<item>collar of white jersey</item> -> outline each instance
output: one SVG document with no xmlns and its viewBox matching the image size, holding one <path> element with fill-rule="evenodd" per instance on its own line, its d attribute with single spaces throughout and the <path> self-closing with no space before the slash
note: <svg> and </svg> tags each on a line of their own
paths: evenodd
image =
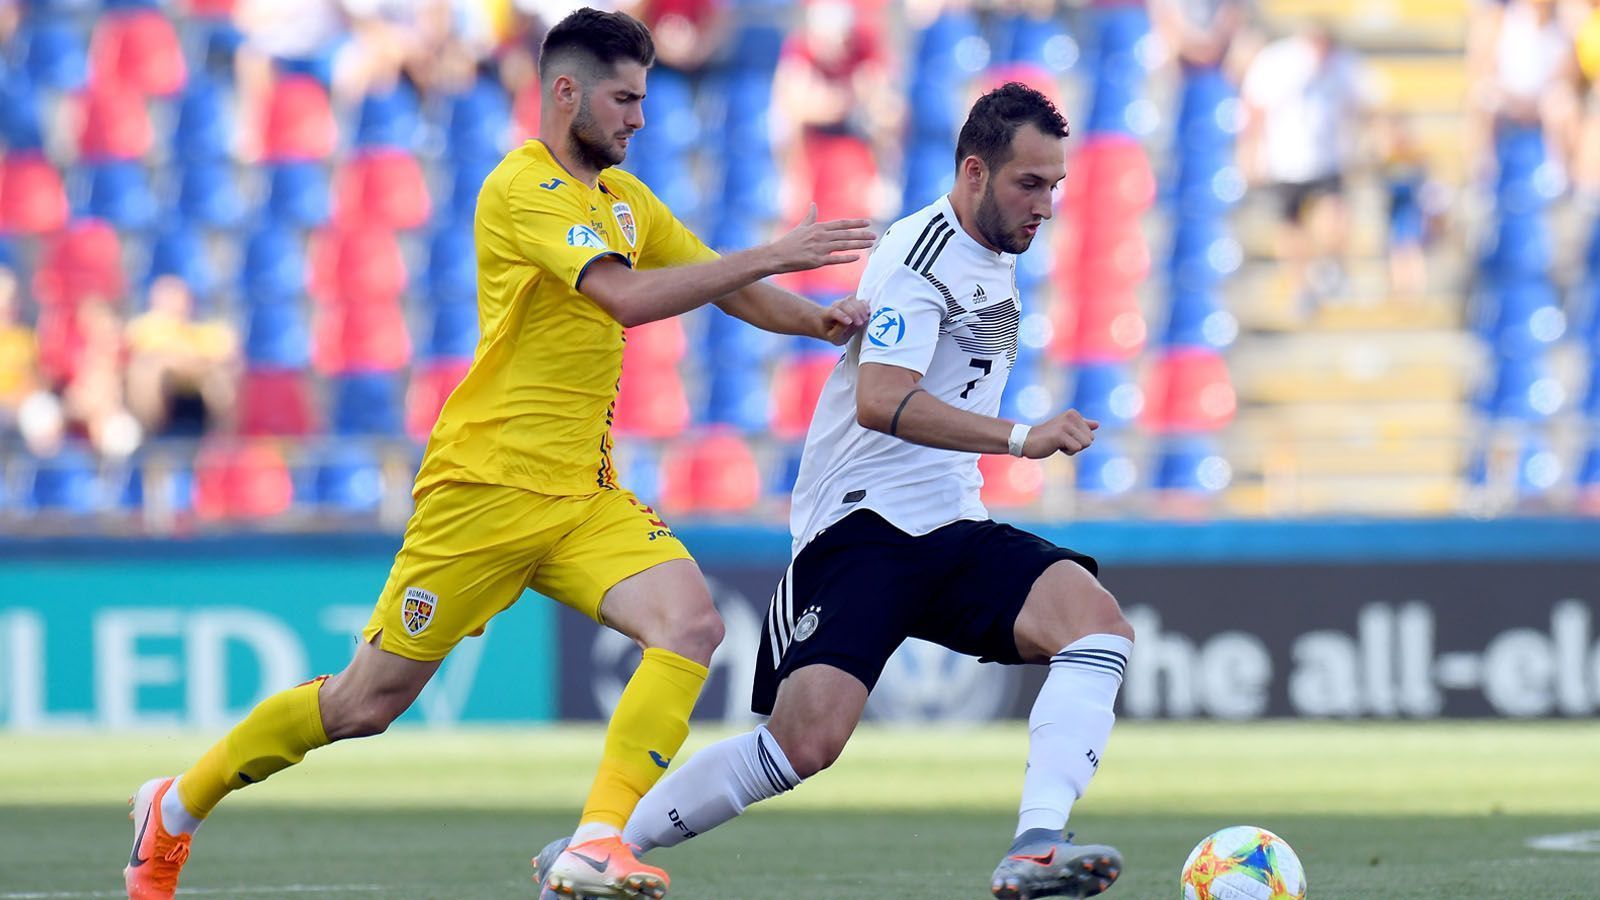
<svg viewBox="0 0 1600 900">
<path fill-rule="evenodd" d="M 992 250 L 976 240 L 968 231 L 957 215 L 948 192 L 939 199 L 936 212 L 945 215 L 952 224 L 956 239 L 972 250 L 980 254 L 984 260 L 1008 263 L 1014 259 L 1014 255 L 1001 251 Z"/>
</svg>

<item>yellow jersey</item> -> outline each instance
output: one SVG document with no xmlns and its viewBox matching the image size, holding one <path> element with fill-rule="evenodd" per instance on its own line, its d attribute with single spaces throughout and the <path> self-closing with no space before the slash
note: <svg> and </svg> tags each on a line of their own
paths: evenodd
<svg viewBox="0 0 1600 900">
<path fill-rule="evenodd" d="M 593 189 L 566 171 L 542 142 L 533 139 L 507 155 L 485 180 L 478 197 L 474 227 L 477 266 L 480 337 L 470 369 L 444 405 L 429 440 L 414 491 L 417 497 L 437 483 L 450 481 L 510 486 L 548 495 L 571 496 L 616 488 L 610 430 L 621 371 L 624 328 L 576 287 L 588 266 L 611 255 L 640 270 L 709 261 L 717 257 L 637 177 L 616 168 L 603 169 Z"/>
</svg>

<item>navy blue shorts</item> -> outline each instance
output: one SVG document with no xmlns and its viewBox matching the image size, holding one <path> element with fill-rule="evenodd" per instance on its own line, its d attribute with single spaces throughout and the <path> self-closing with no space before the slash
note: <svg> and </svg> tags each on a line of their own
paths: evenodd
<svg viewBox="0 0 1600 900">
<path fill-rule="evenodd" d="M 851 674 L 872 690 L 890 657 L 906 638 L 919 638 L 985 661 L 1020 664 L 1013 624 L 1036 580 L 1052 564 L 1067 559 L 1097 575 L 1097 561 L 1016 528 L 988 520 L 955 522 L 922 536 L 909 536 L 871 510 L 855 511 L 823 531 L 801 550 L 780 582 L 763 626 L 752 699 L 753 712 L 770 716 L 780 683 L 791 672 L 812 664 L 828 664 Z"/>
</svg>

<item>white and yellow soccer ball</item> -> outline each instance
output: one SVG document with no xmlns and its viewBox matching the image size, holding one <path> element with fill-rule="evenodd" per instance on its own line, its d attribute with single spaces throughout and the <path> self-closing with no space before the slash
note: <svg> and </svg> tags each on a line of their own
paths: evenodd
<svg viewBox="0 0 1600 900">
<path fill-rule="evenodd" d="M 1182 869 L 1181 882 L 1183 900 L 1305 900 L 1308 882 L 1302 864 L 1290 846 L 1274 833 L 1254 826 L 1232 826 L 1218 831 L 1202 840 L 1191 852 Z"/>
</svg>

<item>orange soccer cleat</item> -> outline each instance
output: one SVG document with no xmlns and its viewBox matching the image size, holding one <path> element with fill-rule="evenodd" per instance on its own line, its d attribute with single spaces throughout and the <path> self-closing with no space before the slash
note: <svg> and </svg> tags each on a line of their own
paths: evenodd
<svg viewBox="0 0 1600 900">
<path fill-rule="evenodd" d="M 546 869 L 537 873 L 544 890 L 554 892 L 558 897 L 580 900 L 599 900 L 603 898 L 622 898 L 626 900 L 661 900 L 666 894 L 670 879 L 663 870 L 647 865 L 637 859 L 634 848 L 613 836 L 566 847 Z"/>
<path fill-rule="evenodd" d="M 135 836 L 128 864 L 124 871 L 125 884 L 130 900 L 173 900 L 182 866 L 188 859 L 192 838 L 190 834 L 171 835 L 162 826 L 161 801 L 174 782 L 174 778 L 168 777 L 147 781 L 130 800 L 132 808 L 130 818 L 135 824 Z"/>
</svg>

